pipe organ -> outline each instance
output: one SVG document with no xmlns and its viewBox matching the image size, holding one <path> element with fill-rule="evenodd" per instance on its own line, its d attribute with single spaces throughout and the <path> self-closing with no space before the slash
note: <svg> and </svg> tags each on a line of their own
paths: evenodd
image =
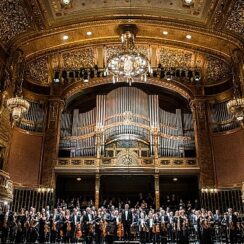
<svg viewBox="0 0 244 244">
<path fill-rule="evenodd" d="M 35 132 L 43 132 L 44 130 L 44 124 L 46 115 L 45 114 L 45 104 L 40 102 L 37 102 L 29 101 L 30 103 L 30 107 L 27 114 L 25 114 L 21 121 L 19 125 L 19 127 L 25 130 Z"/>
<path fill-rule="evenodd" d="M 67 112 L 62 114 L 61 121 L 60 157 L 70 157 L 97 156 L 98 150 L 101 156 L 106 157 L 114 157 L 117 156 L 108 151 L 115 150 L 117 155 L 122 148 L 128 148 L 132 149 L 137 153 L 139 157 L 146 156 L 148 157 L 154 155 L 153 145 L 156 145 L 159 155 L 165 157 L 185 157 L 185 150 L 195 150 L 194 139 L 194 133 L 192 119 L 192 114 L 185 114 L 178 108 L 175 113 L 168 112 L 159 107 L 159 100 L 158 95 L 149 95 L 137 88 L 133 87 L 121 87 L 111 91 L 106 95 L 97 95 L 96 100 L 96 107 L 89 111 L 84 113 L 79 113 L 79 109 L 74 109 L 72 114 Z M 157 133 L 157 140 L 155 143 L 155 130 Z"/>
<path fill-rule="evenodd" d="M 214 104 L 211 108 L 211 113 L 212 127 L 214 132 L 222 132 L 230 130 L 238 127 L 239 126 L 237 121 L 233 119 L 232 115 L 229 114 L 227 108 L 227 102 L 229 101 L 226 101 L 226 102 Z"/>
</svg>

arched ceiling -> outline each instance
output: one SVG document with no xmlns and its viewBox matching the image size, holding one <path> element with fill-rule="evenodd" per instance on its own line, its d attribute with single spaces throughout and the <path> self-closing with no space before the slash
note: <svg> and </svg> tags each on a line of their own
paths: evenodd
<svg viewBox="0 0 244 244">
<path fill-rule="evenodd" d="M 164 53 L 168 53 L 168 57 L 184 56 L 188 52 L 192 53 L 192 61 L 196 67 L 197 59 L 201 60 L 205 74 L 211 74 L 206 80 L 206 85 L 213 85 L 223 83 L 228 77 L 219 75 L 230 73 L 230 57 L 233 50 L 238 49 L 244 52 L 244 0 L 193 0 L 192 6 L 187 6 L 183 0 L 104 0 L 100 1 L 94 0 L 71 0 L 70 6 L 64 7 L 60 4 L 61 0 L 0 0 L 0 39 L 1 49 L 7 54 L 18 48 L 23 50 L 27 59 L 28 66 L 28 81 L 39 86 L 50 86 L 50 72 L 56 56 L 79 51 L 83 52 L 85 48 L 107 47 L 107 45 L 119 45 L 117 26 L 122 23 L 133 23 L 137 25 L 139 30 L 136 41 L 137 45 L 149 45 L 148 51 L 153 44 Z M 189 41 L 186 37 L 187 33 L 193 37 Z M 68 40 L 63 40 L 63 35 L 69 35 Z M 219 77 L 214 81 L 210 76 Z M 167 31 L 169 35 L 163 35 L 163 31 Z M 92 32 L 91 36 L 86 35 L 88 31 Z"/>
</svg>

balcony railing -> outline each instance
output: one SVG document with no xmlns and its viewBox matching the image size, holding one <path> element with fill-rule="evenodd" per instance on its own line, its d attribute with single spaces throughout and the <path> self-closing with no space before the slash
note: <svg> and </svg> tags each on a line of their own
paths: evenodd
<svg viewBox="0 0 244 244">
<path fill-rule="evenodd" d="M 89 158 L 84 158 L 78 157 L 80 158 L 59 158 L 56 163 L 56 167 L 60 168 L 94 168 L 98 167 L 103 169 L 106 168 L 116 167 L 121 168 L 134 167 L 158 168 L 162 169 L 173 168 L 198 168 L 199 166 L 197 162 L 196 158 L 164 157 L 160 157 L 157 161 L 150 157 L 143 157 L 131 160 L 128 158 L 119 161 L 114 157 L 110 157 L 102 158 L 97 161 L 97 159 L 93 157 Z"/>
</svg>

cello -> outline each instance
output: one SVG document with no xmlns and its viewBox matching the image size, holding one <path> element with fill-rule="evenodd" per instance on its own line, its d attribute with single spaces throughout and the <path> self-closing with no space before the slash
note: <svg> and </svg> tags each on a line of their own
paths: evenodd
<svg viewBox="0 0 244 244">
<path fill-rule="evenodd" d="M 81 224 L 79 222 L 76 227 L 76 234 L 75 232 L 76 239 L 80 239 L 82 236 Z"/>
</svg>

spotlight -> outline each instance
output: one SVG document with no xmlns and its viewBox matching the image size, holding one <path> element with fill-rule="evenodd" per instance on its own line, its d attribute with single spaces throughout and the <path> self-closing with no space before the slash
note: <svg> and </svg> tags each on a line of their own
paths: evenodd
<svg viewBox="0 0 244 244">
<path fill-rule="evenodd" d="M 200 81 L 201 78 L 200 73 L 199 71 L 195 71 L 194 76 L 195 81 Z"/>
<path fill-rule="evenodd" d="M 84 70 L 83 79 L 83 81 L 87 83 L 89 81 L 90 75 L 90 71 L 88 70 Z"/>
<path fill-rule="evenodd" d="M 193 4 L 193 0 L 183 0 L 185 5 L 189 6 Z"/>
<path fill-rule="evenodd" d="M 186 34 L 186 38 L 190 40 L 192 37 L 192 36 L 188 34 L 187 36 Z"/>
<path fill-rule="evenodd" d="M 79 177 L 76 178 L 77 181 L 81 181 L 81 178 Z"/>
<path fill-rule="evenodd" d="M 175 182 L 179 181 L 178 180 L 178 178 L 174 177 L 172 180 Z"/>
<path fill-rule="evenodd" d="M 166 77 L 167 81 L 170 81 L 172 78 L 171 72 L 169 71 L 166 72 Z"/>
<path fill-rule="evenodd" d="M 68 40 L 69 38 L 69 36 L 67 35 L 65 35 L 61 38 L 64 40 Z"/>
<path fill-rule="evenodd" d="M 86 35 L 87 33 L 87 36 L 91 36 L 93 33 L 91 31 L 87 31 Z"/>
<path fill-rule="evenodd" d="M 57 70 L 54 75 L 53 83 L 54 82 L 55 83 L 59 83 L 60 81 L 60 74 Z"/>
<path fill-rule="evenodd" d="M 168 31 L 163 31 L 163 35 L 168 35 Z"/>
</svg>

